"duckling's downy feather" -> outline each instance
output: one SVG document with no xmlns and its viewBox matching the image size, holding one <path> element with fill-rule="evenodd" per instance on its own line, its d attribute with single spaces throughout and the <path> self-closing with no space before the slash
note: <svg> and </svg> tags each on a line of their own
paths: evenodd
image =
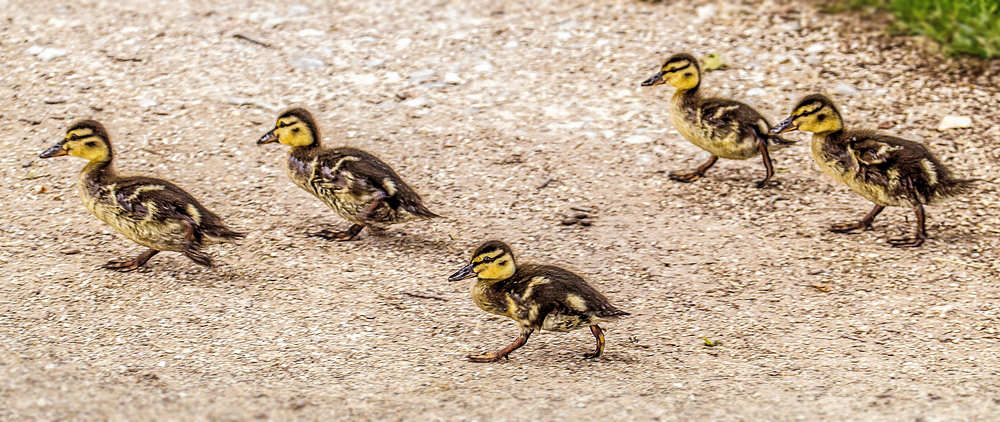
<svg viewBox="0 0 1000 422">
<path fill-rule="evenodd" d="M 360 149 L 346 148 L 324 149 L 318 146 L 293 148 L 288 157 L 288 174 L 295 184 L 322 200 L 344 218 L 356 224 L 385 226 L 417 219 L 439 217 L 424 206 L 420 197 L 392 168 L 376 157 Z M 357 217 L 377 196 L 384 196 L 383 202 L 370 215 L 367 221 L 362 221 Z"/>
<path fill-rule="evenodd" d="M 495 314 L 506 316 L 533 330 L 569 331 L 630 314 L 614 307 L 604 296 L 576 274 L 557 266 L 525 264 L 520 266 L 511 278 L 493 283 L 486 283 L 477 280 L 472 283 L 472 295 L 475 303 L 482 309 Z"/>
<path fill-rule="evenodd" d="M 932 203 L 944 198 L 967 192 L 972 186 L 973 180 L 957 179 L 925 146 L 919 143 L 862 129 L 858 130 L 843 130 L 830 133 L 814 134 L 812 142 L 813 157 L 821 169 L 830 176 L 848 185 L 851 189 L 876 204 L 886 206 L 913 206 Z"/>
</svg>

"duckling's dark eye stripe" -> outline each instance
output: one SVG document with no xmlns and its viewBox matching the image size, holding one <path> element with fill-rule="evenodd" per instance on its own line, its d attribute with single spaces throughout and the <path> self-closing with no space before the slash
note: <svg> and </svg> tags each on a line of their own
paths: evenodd
<svg viewBox="0 0 1000 422">
<path fill-rule="evenodd" d="M 811 110 L 803 112 L 799 114 L 795 115 L 795 117 L 801 117 L 811 115 L 819 112 L 825 107 L 819 106 Z M 798 107 L 801 108 L 803 107 Z"/>
<path fill-rule="evenodd" d="M 691 63 L 687 63 L 686 65 L 678 68 L 675 68 L 664 71 L 670 73 L 671 73 L 680 71 L 688 68 L 691 67 Z"/>
</svg>

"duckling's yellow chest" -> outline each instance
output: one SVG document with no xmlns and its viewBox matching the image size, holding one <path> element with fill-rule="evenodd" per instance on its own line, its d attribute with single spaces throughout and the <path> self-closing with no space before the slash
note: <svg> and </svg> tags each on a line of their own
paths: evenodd
<svg viewBox="0 0 1000 422">
<path fill-rule="evenodd" d="M 480 309 L 493 314 L 505 316 L 510 316 L 510 309 L 511 305 L 506 295 L 501 293 L 495 292 L 492 288 L 494 283 L 487 281 L 476 279 L 470 283 L 470 290 L 471 296 L 474 302 Z"/>
<path fill-rule="evenodd" d="M 154 203 L 145 204 L 148 213 L 141 218 L 137 218 L 134 214 L 125 210 L 117 201 L 116 184 L 103 186 L 90 179 L 84 172 L 79 176 L 77 186 L 78 194 L 86 208 L 99 219 L 110 225 L 118 232 L 139 245 L 162 251 L 181 251 L 186 228 L 176 219 L 163 219 L 157 218 L 157 210 Z"/>
<path fill-rule="evenodd" d="M 907 206 L 908 202 L 891 194 L 889 187 L 867 182 L 861 173 L 861 166 L 853 152 L 849 149 L 839 148 L 830 144 L 825 136 L 814 134 L 811 141 L 811 148 L 813 157 L 818 166 L 824 173 L 848 186 L 851 190 L 874 203 L 883 206 Z"/>
<path fill-rule="evenodd" d="M 739 124 L 737 121 L 713 123 L 706 121 L 711 116 L 705 116 L 702 108 L 689 106 L 684 100 L 683 93 L 679 91 L 671 99 L 669 111 L 670 120 L 683 137 L 692 143 L 716 156 L 724 158 L 741 160 L 750 158 L 759 154 L 759 150 L 754 139 L 744 139 L 741 135 Z M 721 113 L 728 110 L 721 109 Z"/>
</svg>

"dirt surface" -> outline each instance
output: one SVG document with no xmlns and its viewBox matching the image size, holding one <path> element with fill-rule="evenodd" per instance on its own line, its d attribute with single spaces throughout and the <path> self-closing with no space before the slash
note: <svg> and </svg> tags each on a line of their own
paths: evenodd
<svg viewBox="0 0 1000 422">
<path fill-rule="evenodd" d="M 619 2 L 414 1 L 404 2 L 342 1 L 267 6 L 258 2 L 92 1 L 72 2 L 0 0 L 0 144 L 0 420 L 554 420 L 995 420 L 1000 417 L 998 206 L 1000 96 L 987 75 L 962 76 L 946 63 L 925 60 L 909 42 L 850 27 L 845 16 L 825 16 L 799 3 L 751 5 Z M 893 249 L 885 241 L 912 232 L 912 211 L 892 208 L 878 217 L 874 231 L 846 236 L 825 231 L 832 222 L 861 218 L 872 205 L 820 173 L 810 158 L 806 139 L 773 155 L 778 172 L 768 189 L 752 188 L 764 173 L 759 161 L 723 161 L 693 185 L 670 182 L 665 172 L 694 167 L 708 157 L 673 130 L 666 111 L 671 87 L 639 88 L 667 55 L 678 51 L 722 53 L 731 68 L 704 76 L 706 92 L 744 99 L 776 123 L 805 93 L 828 92 L 839 103 L 847 121 L 923 141 L 960 175 L 982 179 L 974 194 L 929 208 L 929 242 L 920 249 Z M 170 178 L 249 236 L 242 244 L 211 247 L 218 266 L 207 270 L 174 253 L 159 254 L 138 272 L 121 274 L 98 268 L 106 261 L 142 251 L 88 213 L 74 191 L 79 158 L 37 159 L 74 119 L 100 119 L 111 131 L 120 171 Z M 328 145 L 360 146 L 391 163 L 444 219 L 393 227 L 386 235 L 341 244 L 308 237 L 306 233 L 347 223 L 288 180 L 280 163 L 288 149 L 253 144 L 272 125 L 279 109 L 293 104 L 314 110 Z M 521 260 L 561 264 L 584 275 L 630 316 L 608 326 L 607 354 L 594 362 L 580 357 L 593 346 L 589 332 L 536 335 L 506 363 L 474 364 L 464 356 L 506 345 L 517 333 L 512 321 L 484 314 L 470 300 L 467 283 L 447 282 L 478 243 L 491 237 L 511 242 Z M 575 205 L 596 209 L 591 227 L 561 225 Z M 970 116 L 972 128 L 936 131 L 944 115 Z"/>
</svg>

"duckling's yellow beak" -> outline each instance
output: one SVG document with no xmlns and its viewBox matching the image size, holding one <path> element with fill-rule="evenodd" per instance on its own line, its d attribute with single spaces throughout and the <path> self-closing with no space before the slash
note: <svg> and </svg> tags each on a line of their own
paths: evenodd
<svg viewBox="0 0 1000 422">
<path fill-rule="evenodd" d="M 666 82 L 663 78 L 666 72 L 661 71 L 651 77 L 645 81 L 641 83 L 641 86 L 653 86 L 663 84 Z"/>
<path fill-rule="evenodd" d="M 256 145 L 262 145 L 276 142 L 278 139 L 277 134 L 276 136 L 273 130 L 265 134 L 257 141 Z"/>
<path fill-rule="evenodd" d="M 473 268 L 476 264 L 470 263 L 457 272 L 453 274 L 449 277 L 449 281 L 458 281 L 466 279 L 477 276 Z"/>
<path fill-rule="evenodd" d="M 68 151 L 64 148 L 65 142 L 61 140 L 59 143 L 50 147 L 40 154 L 39 158 L 48 158 L 68 155 Z"/>
<path fill-rule="evenodd" d="M 790 116 L 784 120 L 779 123 L 774 127 L 770 130 L 770 134 L 774 135 L 796 130 L 798 129 L 798 126 L 793 123 L 795 116 Z"/>
</svg>

